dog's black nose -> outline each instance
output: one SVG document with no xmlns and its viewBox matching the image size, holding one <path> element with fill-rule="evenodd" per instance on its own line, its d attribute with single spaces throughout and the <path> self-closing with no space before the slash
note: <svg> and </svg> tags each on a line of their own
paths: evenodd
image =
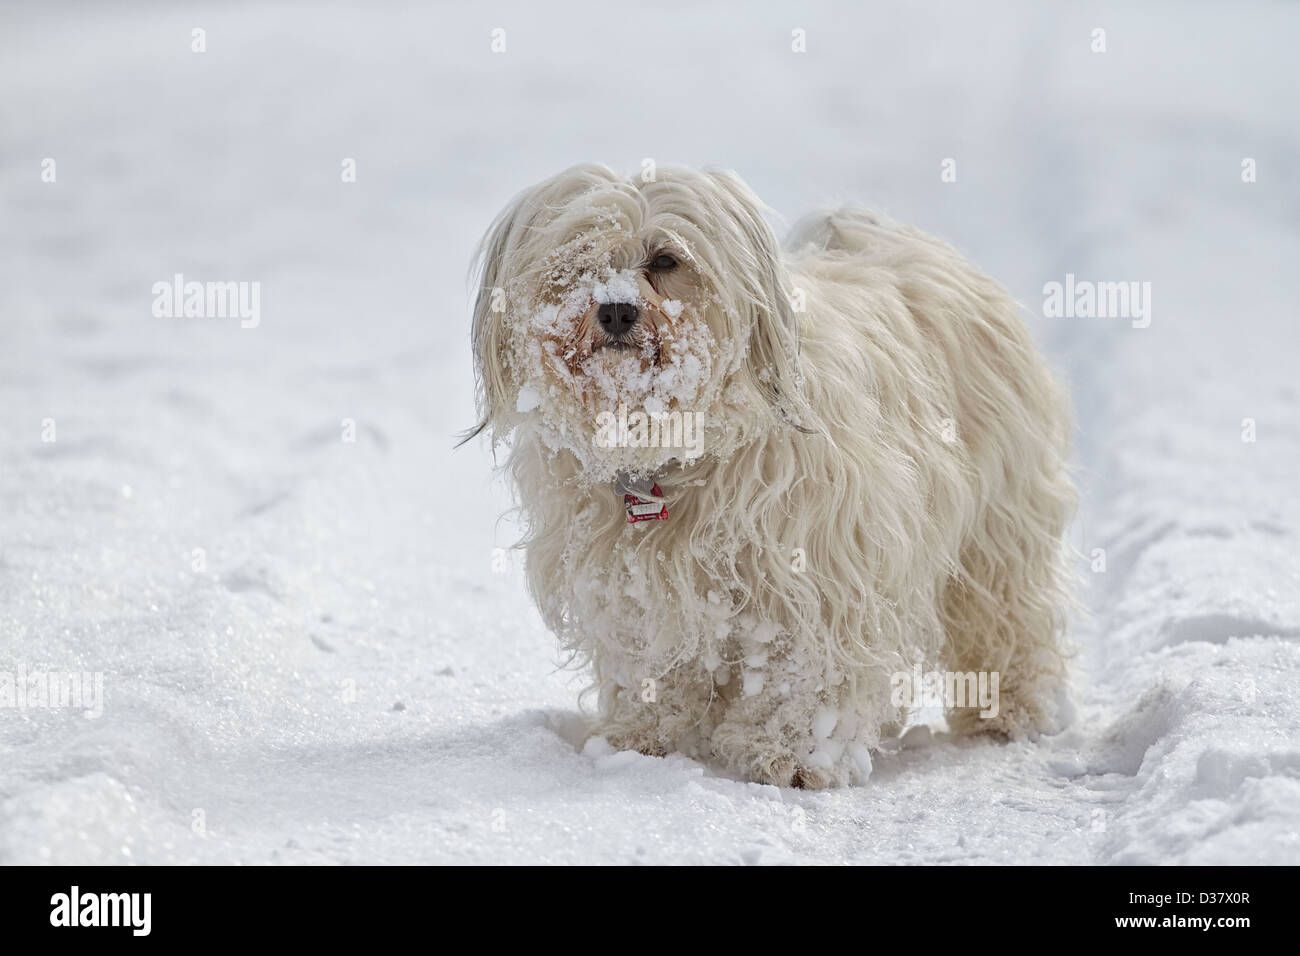
<svg viewBox="0 0 1300 956">
<path fill-rule="evenodd" d="M 598 312 L 598 318 L 603 330 L 611 336 L 616 337 L 624 335 L 630 331 L 639 318 L 639 311 L 637 305 L 630 303 L 610 303 L 600 305 Z"/>
</svg>

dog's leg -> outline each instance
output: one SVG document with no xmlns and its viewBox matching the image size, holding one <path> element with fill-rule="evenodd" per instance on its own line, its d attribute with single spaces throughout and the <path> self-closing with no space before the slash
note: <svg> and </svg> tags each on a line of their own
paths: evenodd
<svg viewBox="0 0 1300 956">
<path fill-rule="evenodd" d="M 700 751 L 699 741 L 708 735 L 710 712 L 720 710 L 712 679 L 705 670 L 678 668 L 657 676 L 623 681 L 605 679 L 600 686 L 600 715 L 594 732 L 604 736 L 613 747 L 620 750 L 634 750 L 647 755 L 661 756 L 677 751 L 695 757 Z"/>
<path fill-rule="evenodd" d="M 1055 705 L 1064 677 L 1062 642 L 1067 606 L 1067 574 L 1060 538 L 1073 505 L 1073 492 L 1062 475 L 1045 475 L 1030 482 L 1022 508 L 989 510 L 975 539 L 963 549 L 960 576 L 950 580 L 942 601 L 946 636 L 944 658 L 947 669 L 962 674 L 975 673 L 991 689 L 996 678 L 996 693 L 984 705 L 977 701 L 949 709 L 948 723 L 955 734 L 992 733 L 1011 737 L 1055 729 L 1058 718 Z"/>
<path fill-rule="evenodd" d="M 867 711 L 869 702 L 888 701 L 888 682 L 883 681 L 876 694 L 867 693 L 861 683 L 854 689 L 849 682 L 779 657 L 766 663 L 761 678 L 754 672 L 743 677 L 740 695 L 729 703 L 723 720 L 713 732 L 710 749 L 735 772 L 761 783 L 819 789 L 866 781 L 871 771 L 870 747 L 878 742 L 881 713 Z"/>
</svg>

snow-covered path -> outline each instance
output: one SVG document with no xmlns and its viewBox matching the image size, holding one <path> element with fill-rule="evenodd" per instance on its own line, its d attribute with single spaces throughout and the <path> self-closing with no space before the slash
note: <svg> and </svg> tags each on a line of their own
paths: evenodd
<svg viewBox="0 0 1300 956">
<path fill-rule="evenodd" d="M 1293 50 L 1300 8 L 1281 4 L 1158 7 L 941 5 L 853 12 L 824 3 L 727 10 L 671 2 L 650 18 L 598 4 L 465 8 L 270 5 L 9 6 L 0 41 L 0 672 L 102 672 L 103 714 L 0 706 L 0 862 L 797 862 L 1300 863 L 1300 386 L 1300 311 L 1290 280 L 1300 253 L 1300 103 Z M 564 671 L 502 548 L 512 537 L 486 448 L 452 449 L 452 435 L 472 420 L 465 271 L 477 235 L 514 190 L 576 161 L 598 159 L 632 170 L 644 159 L 733 166 L 786 217 L 835 198 L 863 201 L 952 240 L 1017 294 L 1077 399 L 1084 508 L 1075 535 L 1091 615 L 1078 623 L 1078 718 L 1066 733 L 1034 743 L 953 742 L 915 729 L 863 788 L 811 794 L 735 782 L 687 760 L 583 750 L 577 675 Z M 261 282 L 261 321 L 154 318 L 151 286 L 173 276 Z M 1086 280 L 1151 282 L 1151 321 L 1042 318 L 1042 286 L 1070 274 Z M 191 28 L 206 29 L 207 53 L 191 53 Z M 1107 53 L 1090 52 L 1092 28 L 1106 29 Z M 806 29 L 808 53 L 790 52 L 793 29 Z M 1257 161 L 1258 182 L 1242 183 L 1242 158 Z M 340 182 L 343 159 L 356 159 L 357 182 Z M 495 27 L 506 29 L 506 53 L 490 52 Z M 957 160 L 957 183 L 939 179 L 947 157 Z M 41 182 L 43 159 L 56 160 L 57 181 Z M 618 76 L 600 75 L 617 49 Z"/>
</svg>

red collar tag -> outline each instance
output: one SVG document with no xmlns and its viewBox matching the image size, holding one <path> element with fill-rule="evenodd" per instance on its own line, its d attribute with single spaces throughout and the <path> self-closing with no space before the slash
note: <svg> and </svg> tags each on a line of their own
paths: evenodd
<svg viewBox="0 0 1300 956">
<path fill-rule="evenodd" d="M 633 523 L 650 520 L 666 520 L 669 516 L 666 504 L 663 500 L 648 500 L 631 493 L 625 493 L 624 497 L 628 523 Z M 662 491 L 656 482 L 650 492 L 657 498 L 662 499 Z"/>
<path fill-rule="evenodd" d="M 634 523 L 651 520 L 666 520 L 669 516 L 663 493 L 659 485 L 648 477 L 634 478 L 624 473 L 620 473 L 614 483 L 614 491 L 623 495 L 628 523 Z"/>
</svg>

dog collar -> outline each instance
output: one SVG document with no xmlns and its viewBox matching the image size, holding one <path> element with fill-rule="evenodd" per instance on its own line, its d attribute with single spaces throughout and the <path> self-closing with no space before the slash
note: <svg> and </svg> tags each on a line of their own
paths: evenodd
<svg viewBox="0 0 1300 956">
<path fill-rule="evenodd" d="M 634 523 L 651 520 L 666 520 L 669 516 L 662 490 L 658 484 L 650 478 L 635 478 L 621 471 L 614 481 L 614 494 L 623 496 L 628 523 Z"/>
</svg>

